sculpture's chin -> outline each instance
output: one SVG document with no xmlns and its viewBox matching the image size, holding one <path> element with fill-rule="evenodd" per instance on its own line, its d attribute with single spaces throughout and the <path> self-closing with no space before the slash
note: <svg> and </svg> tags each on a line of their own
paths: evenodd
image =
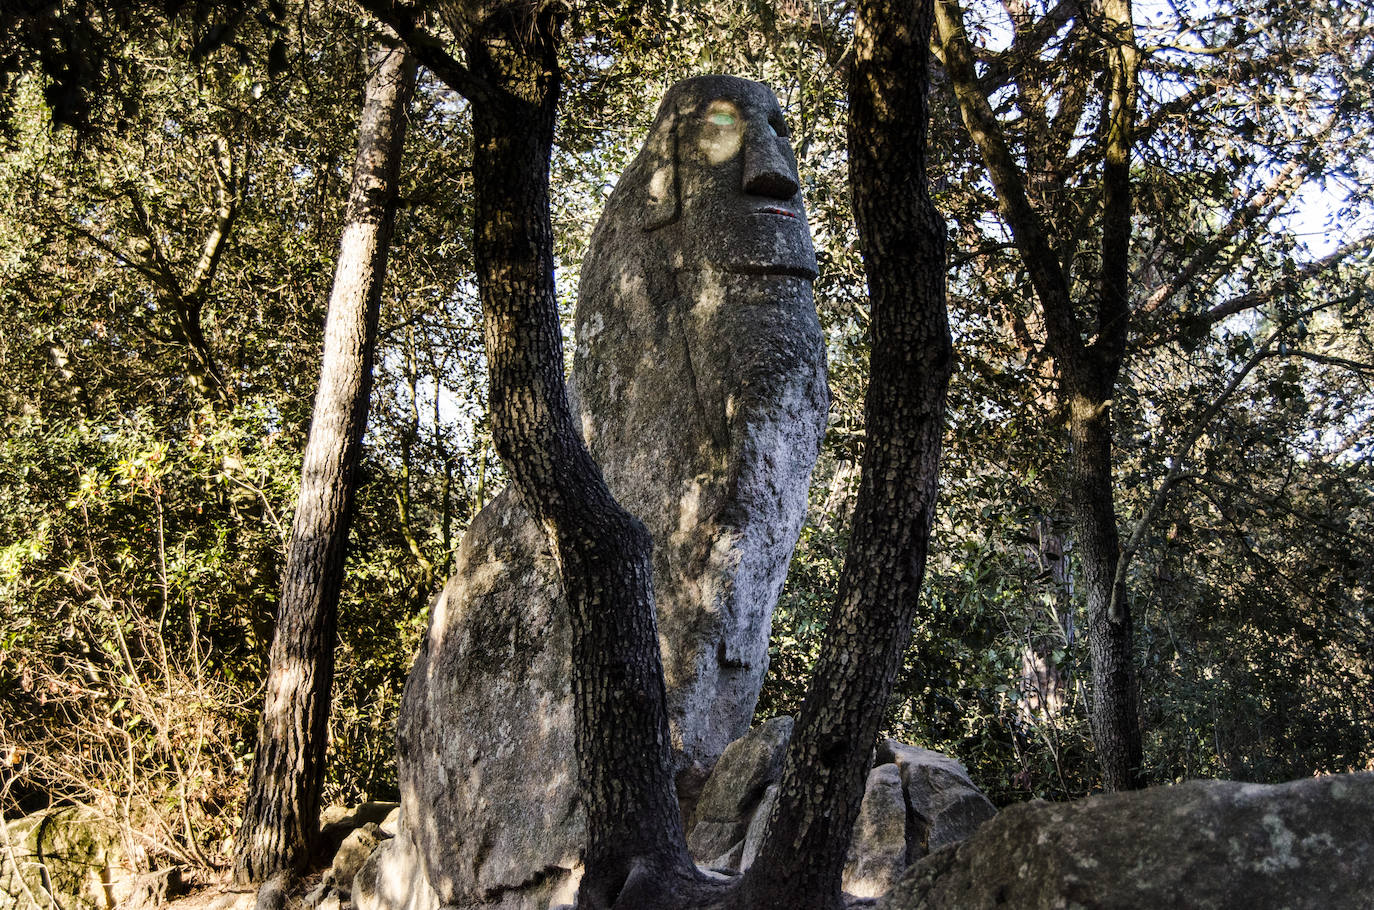
<svg viewBox="0 0 1374 910">
<path fill-rule="evenodd" d="M 678 228 L 680 238 L 690 238 L 690 242 L 682 242 L 682 254 L 674 266 L 679 270 L 690 270 L 703 267 L 736 274 L 789 276 L 814 280 L 817 275 L 817 262 L 805 216 L 799 205 L 777 206 L 782 215 L 759 210 L 744 212 L 708 211 L 705 216 L 699 212 L 689 212 Z"/>
</svg>

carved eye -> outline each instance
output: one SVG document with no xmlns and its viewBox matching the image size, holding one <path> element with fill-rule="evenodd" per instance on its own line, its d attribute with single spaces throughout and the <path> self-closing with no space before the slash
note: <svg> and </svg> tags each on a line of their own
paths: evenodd
<svg viewBox="0 0 1374 910">
<path fill-rule="evenodd" d="M 770 134 L 776 137 L 780 135 L 778 129 L 773 123 L 769 122 L 767 125 L 768 130 Z"/>
<path fill-rule="evenodd" d="M 712 124 L 720 126 L 733 126 L 737 121 L 736 115 L 730 112 L 718 110 L 709 115 L 708 120 Z"/>
</svg>

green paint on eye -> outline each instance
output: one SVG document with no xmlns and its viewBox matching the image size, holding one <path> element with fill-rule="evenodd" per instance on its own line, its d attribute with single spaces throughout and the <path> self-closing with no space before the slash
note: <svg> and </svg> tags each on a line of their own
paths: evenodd
<svg viewBox="0 0 1374 910">
<path fill-rule="evenodd" d="M 709 120 L 710 123 L 721 126 L 731 126 L 735 124 L 737 119 L 734 114 L 724 111 L 719 111 L 710 115 Z"/>
<path fill-rule="evenodd" d="M 769 132 L 774 136 L 781 136 L 776 126 L 770 122 L 767 124 Z"/>
</svg>

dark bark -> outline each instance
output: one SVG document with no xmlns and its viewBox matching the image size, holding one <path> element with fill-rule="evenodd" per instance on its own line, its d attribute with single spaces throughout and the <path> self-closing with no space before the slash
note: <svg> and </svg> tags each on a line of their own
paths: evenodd
<svg viewBox="0 0 1374 910">
<path fill-rule="evenodd" d="M 1059 401 L 1070 417 L 1070 496 L 1088 606 L 1088 639 L 1093 668 L 1092 728 L 1106 787 L 1112 791 L 1143 786 L 1143 748 L 1133 664 L 1132 624 L 1127 599 L 1115 591 L 1120 545 L 1114 505 L 1111 406 L 1115 386 L 1125 355 L 1130 319 L 1128 282 L 1132 203 L 1129 164 L 1135 119 L 1137 50 L 1133 38 L 1129 0 L 1105 0 L 1090 31 L 1104 40 L 1108 71 L 1103 126 L 1102 272 L 1093 301 L 1075 300 L 1064 267 L 1054 250 L 1045 216 L 1032 205 L 1021 170 L 975 73 L 974 57 L 957 0 L 936 0 L 937 30 L 948 77 L 970 135 L 981 154 L 1044 316 L 1046 341 L 1057 369 Z M 1086 311 L 1095 317 L 1088 342 L 1076 313 Z"/>
<path fill-rule="evenodd" d="M 373 54 L 359 128 L 359 144 L 326 324 L 321 374 L 303 466 L 301 488 L 287 558 L 257 746 L 235 864 L 235 878 L 241 882 L 262 882 L 279 871 L 297 870 L 307 862 L 316 839 L 334 664 L 337 610 L 358 465 L 368 410 L 380 301 L 396 201 L 398 168 L 415 65 L 404 50 L 379 47 Z"/>
<path fill-rule="evenodd" d="M 1113 597 L 1121 549 L 1114 505 L 1111 444 L 1112 436 L 1109 400 L 1075 396 L 1070 403 L 1072 505 L 1087 604 L 1087 631 L 1093 686 L 1091 716 L 1094 740 L 1106 790 L 1136 789 L 1144 785 L 1142 774 L 1143 753 L 1134 665 L 1132 616 L 1124 598 Z"/>
<path fill-rule="evenodd" d="M 616 503 L 581 438 L 567 402 L 554 280 L 549 195 L 549 168 L 560 76 L 556 58 L 559 24 L 553 12 L 530 15 L 511 7 L 481 22 L 464 43 L 468 74 L 485 87 L 472 98 L 476 203 L 475 254 L 491 381 L 490 404 L 495 444 L 526 507 L 542 523 L 552 545 L 571 612 L 578 765 L 587 820 L 586 871 L 580 887 L 579 907 L 652 906 L 653 895 L 628 893 L 651 885 L 661 891 L 697 879 L 686 846 L 671 772 L 665 691 L 654 611 L 650 536 L 643 524 Z"/>
<path fill-rule="evenodd" d="M 927 59 L 932 12 L 930 0 L 915 4 L 865 0 L 858 5 L 848 124 L 850 180 L 871 300 L 871 354 L 862 476 L 847 555 L 821 653 L 786 758 L 778 801 L 762 850 L 742 881 L 739 906 L 833 909 L 841 905 L 840 884 L 852 828 L 859 809 L 872 750 L 910 633 L 923 575 L 933 515 L 952 350 L 945 304 L 945 225 L 928 194 L 926 173 Z"/>
</svg>

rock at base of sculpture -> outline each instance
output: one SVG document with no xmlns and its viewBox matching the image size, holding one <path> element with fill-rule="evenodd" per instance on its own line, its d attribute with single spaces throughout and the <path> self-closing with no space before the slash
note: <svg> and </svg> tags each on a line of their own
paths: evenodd
<svg viewBox="0 0 1374 910">
<path fill-rule="evenodd" d="M 1012 907 L 1111 910 L 1182 907 L 1198 910 L 1281 908 L 1288 910 L 1366 910 L 1374 905 L 1374 838 L 1371 834 L 1370 807 L 1374 805 L 1374 772 L 1305 779 L 1277 786 L 1201 780 L 1128 793 L 1104 794 L 1068 803 L 1033 802 L 1009 807 L 965 842 L 934 852 L 911 869 L 879 906 L 893 910 L 977 910 Z"/>
<path fill-rule="evenodd" d="M 455 574 L 433 605 L 430 628 L 408 679 L 398 730 L 398 761 L 403 796 L 399 840 L 415 850 L 413 858 L 441 904 L 504 906 L 522 892 L 528 900 L 509 905 L 543 909 L 542 896 L 572 877 L 579 864 L 584 825 L 576 787 L 571 686 L 571 632 L 554 562 L 543 534 L 510 489 L 499 494 L 475 519 L 460 547 Z"/>
<path fill-rule="evenodd" d="M 869 772 L 861 808 L 852 833 L 849 855 L 842 878 L 844 891 L 857 897 L 878 897 L 888 892 L 908 863 L 908 813 L 901 772 L 895 763 L 877 765 Z"/>
<path fill-rule="evenodd" d="M 433 888 L 428 883 L 415 846 L 405 834 L 399 834 L 380 845 L 368 858 L 356 874 L 351 887 L 351 898 L 356 910 L 439 910 L 439 900 Z"/>
<path fill-rule="evenodd" d="M 754 728 L 725 749 L 706 783 L 689 824 L 688 847 L 697 860 L 722 869 L 738 871 L 740 858 L 724 859 L 731 849 L 744 843 L 752 818 L 756 814 L 767 790 L 780 778 L 783 758 L 793 727 L 793 718 L 784 716 L 771 719 Z"/>
<path fill-rule="evenodd" d="M 969 778 L 962 764 L 943 754 L 886 739 L 876 751 L 877 763 L 869 775 L 842 882 L 843 891 L 855 898 L 875 898 L 887 892 L 912 862 L 926 855 L 929 844 L 940 846 L 963 840 L 997 812 Z M 794 724 L 790 717 L 778 717 L 760 724 L 725 750 L 703 789 L 688 836 L 689 848 L 698 864 L 734 875 L 749 868 L 758 852 L 777 794 L 783 759 Z"/>
<path fill-rule="evenodd" d="M 912 825 L 908 832 L 909 863 L 949 844 L 965 840 L 997 812 L 990 801 L 972 782 L 964 766 L 954 759 L 941 753 L 907 745 L 888 738 L 877 750 L 878 763 L 894 763 L 899 768 Z"/>
</svg>

